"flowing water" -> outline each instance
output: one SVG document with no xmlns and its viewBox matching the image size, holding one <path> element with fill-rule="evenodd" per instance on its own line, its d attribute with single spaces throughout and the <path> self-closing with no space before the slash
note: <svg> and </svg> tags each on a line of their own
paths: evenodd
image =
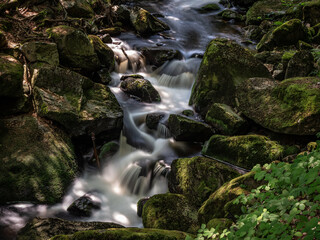
<svg viewBox="0 0 320 240">
<path fill-rule="evenodd" d="M 151 12 L 155 12 L 162 15 L 161 19 L 171 27 L 170 31 L 147 38 L 140 38 L 132 33 L 122 33 L 119 38 L 113 38 L 113 44 L 109 44 L 115 53 L 117 60 L 116 71 L 112 73 L 111 89 L 116 96 L 124 111 L 124 127 L 119 141 L 120 149 L 111 159 L 102 159 L 103 167 L 100 174 L 90 168 L 86 169 L 81 177 L 75 180 L 61 203 L 53 206 L 35 205 L 28 203 L 21 203 L 0 208 L 0 225 L 10 226 L 3 229 L 9 235 L 23 226 L 30 217 L 37 216 L 47 217 L 52 216 L 57 216 L 71 219 L 66 210 L 73 201 L 89 192 L 101 205 L 101 209 L 94 212 L 90 218 L 82 218 L 81 221 L 110 221 L 119 223 L 126 226 L 135 226 L 142 227 L 141 219 L 136 216 L 136 203 L 142 197 L 167 192 L 166 176 L 169 171 L 172 160 L 179 157 L 187 157 L 198 155 L 200 150 L 199 145 L 182 142 L 175 142 L 166 126 L 167 117 L 171 113 L 179 113 L 187 109 L 192 109 L 188 104 L 192 86 L 201 61 L 197 56 L 202 56 L 209 41 L 217 37 L 227 37 L 241 42 L 241 27 L 215 19 L 217 12 L 209 14 L 200 14 L 194 9 L 214 1 L 204 0 L 200 1 L 188 0 L 168 0 L 158 1 L 154 0 L 139 3 Z M 161 103 L 153 104 L 142 103 L 130 98 L 121 91 L 119 87 L 120 78 L 123 74 L 138 73 L 150 81 L 160 93 L 162 99 Z M 145 60 L 137 48 L 161 46 L 179 50 L 183 56 L 183 60 L 174 60 L 165 64 L 152 73 L 150 66 L 145 66 Z M 145 120 L 147 113 L 160 112 L 165 114 L 159 125 L 157 130 L 151 130 L 146 127 Z"/>
</svg>

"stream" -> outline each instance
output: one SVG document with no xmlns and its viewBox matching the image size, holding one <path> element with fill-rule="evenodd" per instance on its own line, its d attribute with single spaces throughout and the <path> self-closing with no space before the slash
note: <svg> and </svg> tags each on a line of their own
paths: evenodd
<svg viewBox="0 0 320 240">
<path fill-rule="evenodd" d="M 162 118 L 157 130 L 151 130 L 146 127 L 145 120 L 147 114 L 155 112 L 165 113 L 168 118 L 170 113 L 180 113 L 184 110 L 193 109 L 188 104 L 192 86 L 201 62 L 200 56 L 204 54 L 207 45 L 212 38 L 223 37 L 234 39 L 241 44 L 243 34 L 240 27 L 231 23 L 220 20 L 215 17 L 218 12 L 201 14 L 195 9 L 214 1 L 204 0 L 198 1 L 188 0 L 139 1 L 139 6 L 143 7 L 151 12 L 161 14 L 159 18 L 170 26 L 171 30 L 164 33 L 151 36 L 147 38 L 141 38 L 130 32 L 123 33 L 117 38 L 113 38 L 113 43 L 108 45 L 112 48 L 120 62 L 116 67 L 116 71 L 111 74 L 112 78 L 110 88 L 116 96 L 124 111 L 124 127 L 119 140 L 120 150 L 110 159 L 101 159 L 103 167 L 101 174 L 89 167 L 85 169 L 83 174 L 72 183 L 68 192 L 64 197 L 62 203 L 51 206 L 26 203 L 20 203 L 0 208 L 0 226 L 7 226 L 0 228 L 0 239 L 11 239 L 15 232 L 25 225 L 26 221 L 35 216 L 48 217 L 60 217 L 73 220 L 114 222 L 127 226 L 143 227 L 141 218 L 137 217 L 137 203 L 140 198 L 167 192 L 167 183 L 166 176 L 170 170 L 170 164 L 176 158 L 200 155 L 201 145 L 174 141 L 165 125 L 166 117 Z M 130 98 L 120 90 L 119 85 L 121 75 L 138 73 L 151 82 L 161 95 L 162 103 L 142 103 Z M 168 62 L 155 71 L 145 64 L 145 60 L 138 50 L 144 47 L 154 47 L 157 46 L 179 50 L 184 59 Z M 71 217 L 66 210 L 71 203 L 86 193 L 90 193 L 101 205 L 101 209 L 94 211 L 91 217 L 85 218 L 79 218 Z M 123 48 L 127 56 L 124 56 Z"/>
</svg>

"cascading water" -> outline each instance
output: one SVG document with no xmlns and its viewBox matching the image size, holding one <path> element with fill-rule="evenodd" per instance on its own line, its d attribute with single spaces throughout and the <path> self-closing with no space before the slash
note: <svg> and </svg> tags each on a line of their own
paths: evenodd
<svg viewBox="0 0 320 240">
<path fill-rule="evenodd" d="M 184 110 L 192 108 L 188 104 L 192 87 L 201 59 L 196 57 L 203 54 L 208 43 L 213 37 L 224 36 L 239 40 L 239 28 L 215 19 L 212 14 L 200 14 L 196 12 L 195 8 L 213 1 L 175 0 L 168 1 L 154 1 L 140 2 L 139 4 L 152 12 L 157 12 L 163 15 L 163 19 L 171 28 L 166 37 L 162 34 L 152 36 L 148 38 L 139 38 L 131 33 L 123 33 L 119 39 L 113 39 L 113 44 L 109 44 L 116 56 L 116 71 L 111 74 L 112 78 L 111 87 L 124 111 L 124 128 L 119 141 L 120 149 L 111 159 L 101 159 L 103 166 L 100 174 L 87 168 L 82 176 L 75 180 L 62 203 L 50 207 L 42 205 L 23 204 L 13 205 L 1 209 L 0 216 L 0 224 L 9 226 L 15 230 L 21 228 L 30 217 L 37 216 L 47 217 L 54 216 L 70 218 L 66 210 L 72 202 L 85 194 L 90 193 L 100 202 L 101 209 L 94 211 L 92 217 L 80 220 L 93 221 L 110 221 L 119 223 L 126 226 L 142 226 L 141 220 L 136 213 L 136 203 L 141 197 L 167 192 L 166 176 L 169 170 L 169 166 L 174 158 L 192 156 L 199 153 L 199 146 L 182 142 L 177 142 L 172 138 L 163 118 L 158 126 L 158 130 L 151 130 L 146 127 L 145 120 L 147 114 L 155 112 L 165 113 L 167 117 L 171 113 L 180 113 Z M 121 74 L 139 73 L 151 82 L 161 95 L 162 103 L 154 104 L 142 103 L 130 98 L 119 89 Z M 181 60 L 174 60 L 165 64 L 153 72 L 149 72 L 144 58 L 136 48 L 162 46 L 180 51 L 185 58 Z"/>
</svg>

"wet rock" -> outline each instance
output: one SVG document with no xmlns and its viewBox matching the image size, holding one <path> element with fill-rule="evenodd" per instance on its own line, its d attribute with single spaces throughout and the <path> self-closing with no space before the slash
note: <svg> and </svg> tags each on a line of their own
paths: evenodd
<svg viewBox="0 0 320 240">
<path fill-rule="evenodd" d="M 320 1 L 318 0 L 314 1 L 309 1 L 304 4 L 303 9 L 303 20 L 307 23 L 308 23 L 312 26 L 316 25 L 316 24 L 320 23 Z"/>
<path fill-rule="evenodd" d="M 150 103 L 153 102 L 160 102 L 161 98 L 159 94 L 155 88 L 152 85 L 149 80 L 146 79 L 129 77 L 124 80 L 122 80 L 120 86 L 121 90 L 127 94 L 132 95 L 140 99 L 141 101 Z"/>
<path fill-rule="evenodd" d="M 113 21 L 115 22 L 119 22 L 123 24 L 124 26 L 128 26 L 128 27 L 132 25 L 130 17 L 130 8 L 128 6 L 124 5 L 116 5 L 112 7 L 112 11 L 114 15 L 113 18 L 114 18 Z"/>
<path fill-rule="evenodd" d="M 8 45 L 6 37 L 4 32 L 0 30 L 0 49 L 3 48 L 7 47 L 7 43 Z"/>
<path fill-rule="evenodd" d="M 231 136 L 231 137 L 219 135 L 213 135 L 209 140 L 204 146 L 202 150 L 202 154 L 214 157 L 241 167 L 246 169 L 250 169 L 257 164 L 261 164 L 270 163 L 281 158 L 284 148 L 276 142 L 272 141 L 268 138 L 264 136 L 258 135 L 251 135 Z"/>
<path fill-rule="evenodd" d="M 178 50 L 161 48 L 157 47 L 158 48 L 144 48 L 141 50 L 141 54 L 146 58 L 147 64 L 156 66 L 157 67 L 163 66 L 162 65 L 166 62 L 175 59 L 182 59 L 182 55 Z"/>
<path fill-rule="evenodd" d="M 272 50 L 276 47 L 280 47 L 293 45 L 297 44 L 299 40 L 306 41 L 308 41 L 309 35 L 308 36 L 308 31 L 307 29 L 299 19 L 293 19 L 291 20 L 286 22 L 273 30 L 271 30 L 266 34 L 264 36 L 261 40 L 257 46 L 257 50 L 260 51 Z"/>
<path fill-rule="evenodd" d="M 60 130 L 50 126 L 43 120 L 30 115 L 21 115 L 19 116 L 0 120 L 0 169 L 2 173 L 0 179 L 1 204 L 12 201 L 33 201 L 39 203 L 55 203 L 59 201 L 64 194 L 66 189 L 72 181 L 75 176 L 77 167 L 72 145 L 70 140 L 67 135 Z"/>
<path fill-rule="evenodd" d="M 189 117 L 193 117 L 195 114 L 193 110 L 186 109 L 188 110 L 184 110 L 180 113 L 183 115 Z"/>
<path fill-rule="evenodd" d="M 118 27 L 112 27 L 108 28 L 105 28 L 99 31 L 102 34 L 108 34 L 112 37 L 118 36 L 122 33 L 121 32 L 125 31 L 122 28 Z"/>
<path fill-rule="evenodd" d="M 130 16 L 132 24 L 137 32 L 138 33 L 142 35 L 150 35 L 152 34 L 171 29 L 165 23 L 156 18 L 152 15 L 146 10 L 142 8 L 138 7 L 133 7 L 130 12 Z"/>
<path fill-rule="evenodd" d="M 178 141 L 184 141 L 201 142 L 205 141 L 210 138 L 210 137 L 213 133 L 213 132 L 210 126 L 206 124 L 199 121 L 193 120 L 184 116 L 175 114 L 171 114 L 169 117 L 168 122 L 168 127 L 174 138 Z"/>
<path fill-rule="evenodd" d="M 122 120 L 123 114 L 119 104 L 113 94 L 108 87 L 100 84 L 94 83 L 89 79 L 77 73 L 60 68 L 43 65 L 34 70 L 32 81 L 36 108 L 38 115 L 47 118 L 59 123 L 62 126 L 73 136 L 90 135 L 92 131 L 96 135 L 102 133 L 106 133 L 114 131 L 119 131 L 122 127 Z"/>
<path fill-rule="evenodd" d="M 256 41 L 260 41 L 265 33 L 259 26 L 254 25 L 250 25 L 244 28 L 246 30 L 245 32 L 245 36 L 246 36 L 251 40 Z"/>
<path fill-rule="evenodd" d="M 101 68 L 99 60 L 94 48 L 89 39 L 85 33 L 72 27 L 60 25 L 49 29 L 47 31 L 50 37 L 55 41 L 57 45 L 60 58 L 60 63 L 65 66 L 69 67 L 78 68 L 82 69 L 86 71 L 95 71 Z"/>
<path fill-rule="evenodd" d="M 265 66 L 261 63 L 249 52 L 235 42 L 225 39 L 216 39 L 211 41 L 207 48 L 199 70 L 198 75 L 193 87 L 190 99 L 189 104 L 194 105 L 196 111 L 201 113 L 200 114 L 204 117 L 208 110 L 211 104 L 207 103 L 223 103 L 233 107 L 236 105 L 235 96 L 235 90 L 240 83 L 249 78 L 255 76 L 265 76 L 272 77 Z"/>
<path fill-rule="evenodd" d="M 111 34 L 103 34 L 105 35 L 101 36 L 101 39 L 103 43 L 112 43 L 112 39 L 110 35 Z"/>
<path fill-rule="evenodd" d="M 232 201 L 237 197 L 242 194 L 250 194 L 251 190 L 257 188 L 261 183 L 254 180 L 255 172 L 250 172 L 246 174 L 236 178 L 226 183 L 216 191 L 212 194 L 210 196 L 203 204 L 199 210 L 198 213 L 199 222 L 206 223 L 215 218 L 219 218 L 230 217 L 234 216 L 241 211 L 239 206 L 235 205 L 239 209 L 231 215 L 233 216 L 229 216 L 228 209 L 226 209 L 226 205 Z"/>
<path fill-rule="evenodd" d="M 237 22 L 240 22 L 244 20 L 244 17 L 239 13 L 230 9 L 227 9 L 223 10 L 220 14 L 219 12 L 219 16 L 220 16 L 225 20 L 233 20 Z"/>
<path fill-rule="evenodd" d="M 96 72 L 95 71 L 92 77 L 92 80 L 95 82 L 100 83 L 106 85 L 108 85 L 111 81 L 112 80 L 110 74 L 110 70 L 107 68 L 102 68 L 102 69 Z"/>
<path fill-rule="evenodd" d="M 225 135 L 234 135 L 241 132 L 244 133 L 248 127 L 248 124 L 246 120 L 245 120 L 236 113 L 233 110 L 230 106 L 224 104 L 214 103 L 210 108 L 206 115 L 205 120 L 206 122 L 219 132 Z"/>
<path fill-rule="evenodd" d="M 115 65 L 114 54 L 112 50 L 112 49 L 102 42 L 100 38 L 94 35 L 90 35 L 87 37 L 89 37 L 91 44 L 92 44 L 97 55 L 101 64 L 110 71 L 113 71 Z"/>
<path fill-rule="evenodd" d="M 142 217 L 142 214 L 143 208 L 146 202 L 150 199 L 149 197 L 145 197 L 145 198 L 140 199 L 137 204 L 137 215 L 140 217 Z"/>
<path fill-rule="evenodd" d="M 146 119 L 146 124 L 149 129 L 157 130 L 158 125 L 161 119 L 165 117 L 165 114 L 163 113 L 150 113 L 152 114 L 147 114 Z"/>
<path fill-rule="evenodd" d="M 196 208 L 191 205 L 187 199 L 184 195 L 168 193 L 166 194 L 160 194 L 152 196 L 145 204 L 143 208 L 142 216 L 143 224 L 145 228 L 152 228 L 183 231 L 193 233 L 194 233 L 198 230 L 197 212 Z"/>
<path fill-rule="evenodd" d="M 219 5 L 220 4 L 214 3 L 210 3 L 208 4 L 207 4 L 198 9 L 197 10 L 201 13 L 205 13 L 217 11 L 221 9 Z"/>
<path fill-rule="evenodd" d="M 61 4 L 67 12 L 70 17 L 80 18 L 82 17 L 87 18 L 91 18 L 94 14 L 94 12 L 89 3 L 85 0 L 59 0 Z"/>
<path fill-rule="evenodd" d="M 68 212 L 73 215 L 83 217 L 89 217 L 91 216 L 93 211 L 96 210 L 100 209 L 101 205 L 101 201 L 97 199 L 96 198 L 93 194 L 85 194 L 85 195 L 79 198 L 72 203 L 67 209 Z"/>
<path fill-rule="evenodd" d="M 56 235 L 67 234 L 71 234 L 75 233 L 79 231 L 97 230 L 99 229 L 104 230 L 108 228 L 125 228 L 120 225 L 115 223 L 103 222 L 91 222 L 69 221 L 58 218 L 42 218 L 36 217 L 31 221 L 22 229 L 19 231 L 18 235 L 17 240 L 39 240 L 50 239 Z"/>
<path fill-rule="evenodd" d="M 115 142 L 109 142 L 105 144 L 101 147 L 99 157 L 101 160 L 106 159 L 114 155 L 119 149 L 119 144 Z"/>
<path fill-rule="evenodd" d="M 51 65 L 56 66 L 60 65 L 59 64 L 59 55 L 57 47 L 58 46 L 54 43 L 40 42 L 28 42 L 24 44 L 23 44 L 20 49 L 29 62 L 33 63 L 36 62 L 44 62 Z"/>
<path fill-rule="evenodd" d="M 125 79 L 132 78 L 139 79 L 143 79 L 145 78 L 141 75 L 137 74 L 132 74 L 128 75 L 125 75 L 121 76 L 120 81 L 127 80 Z"/>
<path fill-rule="evenodd" d="M 225 165 L 214 160 L 209 158 L 203 157 L 194 157 L 192 158 L 183 158 L 174 160 L 171 165 L 171 172 L 169 173 L 168 180 L 169 191 L 172 193 L 177 193 L 182 194 L 188 198 L 192 204 L 199 207 L 209 196 L 226 182 L 240 175 L 229 166 Z"/>
<path fill-rule="evenodd" d="M 247 117 L 251 119 L 260 125 L 274 132 L 299 135 L 313 135 L 320 131 L 320 104 L 319 78 L 309 77 L 298 77 L 279 82 L 273 80 L 260 78 L 252 78 L 243 83 L 238 89 L 237 96 L 239 100 L 239 110 Z"/>
<path fill-rule="evenodd" d="M 285 79 L 289 78 L 298 77 L 305 77 L 309 75 L 314 68 L 314 58 L 310 51 L 304 50 L 296 53 L 291 59 L 288 64 L 288 66 L 286 70 Z"/>
</svg>

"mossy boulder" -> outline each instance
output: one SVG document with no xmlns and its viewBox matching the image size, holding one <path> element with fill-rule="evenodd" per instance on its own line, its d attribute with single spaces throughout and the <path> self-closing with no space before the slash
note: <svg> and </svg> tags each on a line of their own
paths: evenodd
<svg viewBox="0 0 320 240">
<path fill-rule="evenodd" d="M 152 48 L 148 48 L 146 47 L 141 50 L 141 54 L 145 57 L 148 64 L 151 65 L 158 67 L 162 66 L 165 62 L 175 59 L 182 59 L 182 55 L 178 50 L 165 48 L 158 48 L 160 47 Z"/>
<path fill-rule="evenodd" d="M 218 162 L 212 159 L 204 157 L 195 157 L 191 158 L 183 158 L 174 160 L 171 165 L 171 172 L 169 173 L 168 180 L 169 191 L 172 193 L 177 193 L 182 194 L 188 198 L 192 204 L 199 207 L 212 193 L 220 187 L 226 182 L 240 175 L 236 171 L 228 166 Z"/>
<path fill-rule="evenodd" d="M 239 13 L 236 11 L 230 9 L 226 9 L 224 10 L 218 15 L 222 17 L 222 19 L 229 21 L 229 20 L 233 20 L 237 22 L 240 22 L 244 20 L 244 16 L 243 16 Z"/>
<path fill-rule="evenodd" d="M 54 66 L 58 66 L 59 64 L 59 55 L 57 47 L 58 46 L 54 43 L 40 42 L 28 42 L 24 44 L 23 44 L 20 49 L 29 62 L 33 63 L 36 62 L 43 62 Z"/>
<path fill-rule="evenodd" d="M 194 83 L 189 103 L 190 105 L 194 105 L 195 109 L 204 117 L 211 105 L 207 103 L 223 103 L 231 106 L 232 107 L 236 105 L 235 96 L 235 91 L 238 85 L 245 80 L 251 77 L 258 76 L 271 76 L 267 68 L 254 57 L 250 52 L 233 41 L 225 39 L 214 39 L 209 44 L 204 55 L 195 83 Z"/>
<path fill-rule="evenodd" d="M 125 240 L 183 240 L 187 237 L 186 233 L 179 231 L 171 231 L 159 229 L 148 229 L 134 228 L 130 228 L 114 229 L 111 228 L 103 230 L 97 230 L 83 231 L 75 233 L 71 235 L 62 235 L 51 238 L 50 240 L 86 240 L 90 239 L 99 240 L 120 240 L 118 239 Z"/>
<path fill-rule="evenodd" d="M 87 193 L 74 201 L 67 209 L 67 211 L 71 214 L 75 216 L 85 217 L 89 217 L 92 215 L 93 211 L 99 210 L 101 207 L 101 203 L 99 200 L 95 198 L 94 194 Z"/>
<path fill-rule="evenodd" d="M 153 228 L 171 230 L 176 230 L 188 232 L 192 233 L 196 232 L 198 228 L 197 217 L 197 209 L 191 205 L 186 197 L 182 195 L 178 194 L 166 193 L 168 194 L 160 194 L 152 196 L 145 204 L 143 207 L 142 217 L 144 228 Z"/>
<path fill-rule="evenodd" d="M 87 78 L 77 73 L 57 67 L 53 67 L 46 65 L 34 69 L 32 81 L 36 110 L 39 115 L 59 123 L 62 126 L 73 136 L 87 135 L 93 133 L 97 134 L 115 131 L 120 131 L 122 127 L 122 119 L 123 115 L 122 110 L 114 95 L 108 87 L 101 84 L 94 83 Z"/>
<path fill-rule="evenodd" d="M 69 221 L 58 218 L 42 218 L 36 217 L 31 221 L 23 228 L 19 231 L 18 235 L 17 240 L 46 240 L 51 238 L 57 235 L 66 234 L 71 234 L 75 233 L 79 231 L 83 231 L 103 229 L 112 228 L 124 228 L 120 225 L 115 223 L 101 222 L 91 222 Z"/>
<path fill-rule="evenodd" d="M 234 179 L 226 183 L 216 191 L 205 201 L 201 207 L 198 212 L 198 218 L 200 223 L 207 223 L 211 220 L 215 218 L 220 218 L 229 217 L 226 211 L 225 206 L 237 197 L 242 194 L 249 194 L 251 190 L 257 188 L 261 183 L 254 180 L 255 172 L 250 172 Z"/>
<path fill-rule="evenodd" d="M 314 58 L 311 52 L 306 50 L 302 50 L 302 51 L 297 52 L 290 60 L 286 69 L 285 79 L 289 78 L 300 77 L 307 77 L 314 69 Z"/>
<path fill-rule="evenodd" d="M 223 104 L 218 103 L 214 103 L 210 108 L 206 115 L 205 120 L 206 122 L 219 132 L 225 135 L 234 135 L 241 132 L 245 132 L 248 127 L 248 124 L 246 120 L 245 120 L 236 113 L 234 111 L 230 106 Z"/>
<path fill-rule="evenodd" d="M 320 23 L 320 2 L 319 0 L 315 0 L 313 1 L 309 1 L 304 4 L 303 9 L 303 20 L 307 23 L 308 23 L 312 26 L 316 25 L 316 24 Z"/>
<path fill-rule="evenodd" d="M 78 68 L 82 69 L 86 71 L 93 71 L 97 70 L 101 68 L 101 64 L 95 51 L 93 46 L 90 41 L 87 35 L 83 32 L 77 29 L 68 26 L 60 25 L 47 30 L 49 37 L 53 39 L 57 45 L 61 64 L 68 67 Z"/>
<path fill-rule="evenodd" d="M 141 78 L 140 78 L 129 77 L 123 80 L 122 79 L 120 86 L 121 90 L 127 94 L 132 95 L 136 97 L 141 101 L 150 103 L 153 102 L 161 102 L 161 98 L 157 90 L 154 88 L 149 80 Z"/>
<path fill-rule="evenodd" d="M 236 165 L 247 169 L 251 169 L 253 167 L 257 164 L 261 164 L 270 163 L 281 158 L 284 148 L 276 142 L 272 141 L 268 138 L 264 136 L 258 135 L 251 135 L 231 136 L 231 137 L 219 135 L 213 135 L 205 145 L 202 150 L 202 154 L 208 155 Z"/>
<path fill-rule="evenodd" d="M 146 10 L 142 8 L 138 7 L 133 7 L 130 12 L 130 16 L 131 22 L 137 32 L 138 33 L 142 35 L 150 35 L 152 34 L 171 29 L 166 24 L 155 17 L 149 12 Z"/>
<path fill-rule="evenodd" d="M 0 30 L 0 49 L 3 48 L 7 47 L 7 43 L 8 45 L 7 41 L 6 36 L 4 32 Z"/>
<path fill-rule="evenodd" d="M 32 201 L 40 203 L 55 203 L 60 200 L 64 194 L 66 189 L 74 178 L 77 170 L 75 156 L 70 139 L 62 132 L 58 129 L 51 127 L 43 120 L 30 115 L 21 115 L 16 117 L 0 120 L 0 169 L 2 173 L 0 179 L 1 204 L 12 201 Z"/>
<path fill-rule="evenodd" d="M 207 4 L 198 9 L 197 10 L 201 13 L 206 13 L 220 10 L 222 8 L 218 5 L 220 4 L 214 3 L 210 3 L 208 4 Z"/>
<path fill-rule="evenodd" d="M 111 71 L 114 69 L 115 63 L 114 57 L 114 53 L 110 47 L 103 43 L 101 39 L 98 36 L 92 35 L 87 36 L 89 37 L 90 41 L 94 47 L 95 52 L 96 52 L 101 64 L 105 67 Z"/>
<path fill-rule="evenodd" d="M 94 12 L 87 0 L 60 0 L 61 5 L 62 5 L 67 12 L 70 17 L 81 18 L 81 17 L 86 18 L 90 18 L 94 16 Z"/>
<path fill-rule="evenodd" d="M 168 123 L 168 127 L 171 133 L 176 140 L 181 141 L 203 142 L 210 138 L 210 136 L 214 133 L 209 125 L 199 121 L 194 120 L 185 116 L 180 115 L 176 114 L 172 114 L 169 116 Z"/>
<path fill-rule="evenodd" d="M 259 43 L 256 47 L 258 51 L 265 51 L 272 50 L 276 47 L 280 47 L 293 45 L 297 44 L 300 40 L 305 41 L 309 41 L 309 36 L 307 28 L 304 25 L 301 20 L 297 19 L 293 19 L 288 21 L 276 28 L 271 30 L 266 34 L 263 37 Z"/>
<path fill-rule="evenodd" d="M 109 142 L 103 145 L 100 150 L 99 157 L 102 160 L 104 160 L 114 155 L 119 149 L 119 144 L 117 142 L 111 141 L 113 142 Z"/>
<path fill-rule="evenodd" d="M 320 93 L 319 86 L 320 78 L 314 77 L 299 77 L 297 78 L 293 78 L 280 82 L 268 79 L 254 78 L 248 80 L 238 89 L 239 108 L 242 113 L 260 125 L 275 132 L 288 134 L 303 135 L 313 135 L 320 131 Z"/>
<path fill-rule="evenodd" d="M 215 219 L 211 219 L 206 225 L 207 229 L 209 229 L 213 228 L 221 232 L 225 229 L 228 229 L 233 223 L 233 221 L 227 218 L 213 218 Z"/>
</svg>

